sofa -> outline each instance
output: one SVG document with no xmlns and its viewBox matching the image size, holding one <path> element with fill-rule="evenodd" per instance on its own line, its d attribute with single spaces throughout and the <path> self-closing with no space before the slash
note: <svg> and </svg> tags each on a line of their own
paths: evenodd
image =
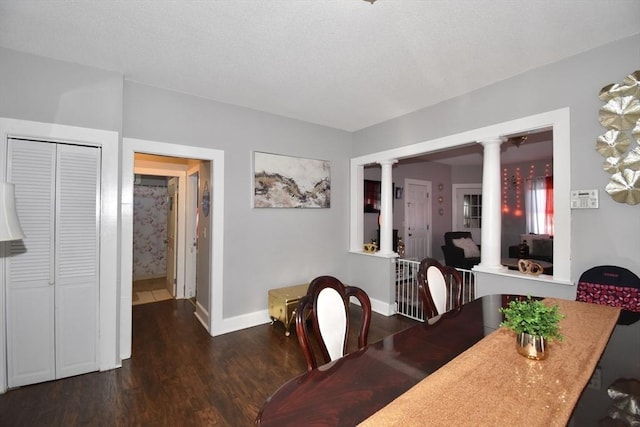
<svg viewBox="0 0 640 427">
<path fill-rule="evenodd" d="M 444 256 L 446 265 L 452 267 L 466 269 L 470 270 L 475 265 L 480 264 L 480 246 L 474 243 L 470 232 L 455 231 L 453 232 L 446 232 L 444 235 L 445 245 L 441 246 Z"/>
</svg>

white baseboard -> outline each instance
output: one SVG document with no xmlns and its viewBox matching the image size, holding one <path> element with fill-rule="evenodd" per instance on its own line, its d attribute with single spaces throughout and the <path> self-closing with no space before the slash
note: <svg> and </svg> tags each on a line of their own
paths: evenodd
<svg viewBox="0 0 640 427">
<path fill-rule="evenodd" d="M 221 325 L 216 325 L 212 334 L 210 335 L 215 336 L 220 335 L 272 322 L 267 309 L 258 311 L 225 319 L 224 318 Z M 372 307 L 372 311 L 386 316 L 390 316 L 396 314 L 395 308 L 395 304 L 389 304 L 381 301 L 375 300 L 371 300 Z M 357 303 L 355 299 L 353 303 Z"/>
</svg>

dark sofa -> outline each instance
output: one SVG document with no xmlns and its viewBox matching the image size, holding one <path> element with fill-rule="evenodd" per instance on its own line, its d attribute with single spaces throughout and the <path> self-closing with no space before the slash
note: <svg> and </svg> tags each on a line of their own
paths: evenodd
<svg viewBox="0 0 640 427">
<path fill-rule="evenodd" d="M 470 232 L 456 231 L 454 232 L 446 232 L 444 235 L 445 245 L 441 246 L 445 260 L 445 264 L 456 268 L 469 269 L 469 270 L 475 265 L 480 264 L 480 257 L 472 257 L 466 258 L 463 249 L 453 244 L 452 240 L 456 239 L 467 238 L 472 239 L 472 236 Z"/>
</svg>

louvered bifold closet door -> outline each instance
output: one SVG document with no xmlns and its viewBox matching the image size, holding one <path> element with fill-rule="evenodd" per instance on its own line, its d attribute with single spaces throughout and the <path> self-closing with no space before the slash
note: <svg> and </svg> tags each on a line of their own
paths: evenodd
<svg viewBox="0 0 640 427">
<path fill-rule="evenodd" d="M 55 291 L 56 319 L 55 328 L 56 358 L 56 379 L 97 370 L 98 322 L 98 287 L 99 179 L 100 175 L 99 148 L 59 144 L 57 148 L 55 254 L 56 252 Z"/>
<path fill-rule="evenodd" d="M 98 258 L 100 149 L 92 147 L 9 139 L 8 180 L 15 184 L 18 215 L 26 237 L 22 241 L 11 242 L 11 255 L 7 263 L 7 318 L 8 382 L 10 387 L 34 383 L 97 370 L 98 314 Z"/>
<path fill-rule="evenodd" d="M 56 144 L 9 139 L 7 172 L 9 182 L 15 184 L 16 202 L 18 217 L 25 235 L 24 239 L 11 242 L 11 251 L 6 263 L 7 291 L 7 344 L 8 386 L 12 387 L 55 379 L 54 304 L 54 225 Z"/>
</svg>

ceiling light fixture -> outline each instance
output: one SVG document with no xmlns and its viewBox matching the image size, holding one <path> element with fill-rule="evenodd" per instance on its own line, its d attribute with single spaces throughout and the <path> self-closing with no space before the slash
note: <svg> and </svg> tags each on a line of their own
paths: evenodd
<svg viewBox="0 0 640 427">
<path fill-rule="evenodd" d="M 377 0 L 363 0 L 369 2 L 371 4 L 372 4 Z"/>
</svg>

